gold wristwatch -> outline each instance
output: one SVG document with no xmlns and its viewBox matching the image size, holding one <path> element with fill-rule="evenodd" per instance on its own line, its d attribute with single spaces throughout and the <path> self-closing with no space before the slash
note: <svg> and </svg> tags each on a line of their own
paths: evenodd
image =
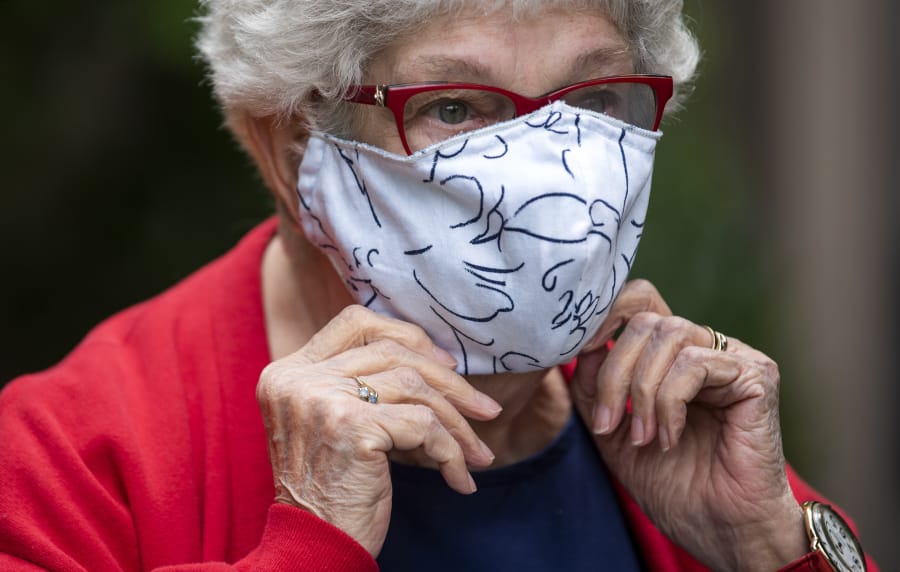
<svg viewBox="0 0 900 572">
<path fill-rule="evenodd" d="M 866 571 L 865 557 L 860 544 L 847 522 L 829 505 L 813 501 L 806 501 L 802 505 L 806 530 L 811 544 L 812 551 L 818 552 L 835 572 L 849 572 Z"/>
</svg>

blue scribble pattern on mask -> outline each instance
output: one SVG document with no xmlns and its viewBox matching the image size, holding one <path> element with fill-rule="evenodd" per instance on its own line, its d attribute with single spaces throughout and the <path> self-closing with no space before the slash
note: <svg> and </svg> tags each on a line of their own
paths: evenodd
<svg viewBox="0 0 900 572">
<path fill-rule="evenodd" d="M 556 103 L 529 116 L 461 137 L 408 158 L 399 158 L 361 144 L 328 138 L 312 139 L 307 153 L 316 153 L 301 166 L 300 209 L 306 235 L 328 255 L 357 301 L 377 311 L 416 323 L 458 359 L 460 373 L 483 374 L 544 368 L 571 360 L 596 331 L 630 270 L 644 223 L 656 137 L 614 121 L 581 114 Z"/>
</svg>

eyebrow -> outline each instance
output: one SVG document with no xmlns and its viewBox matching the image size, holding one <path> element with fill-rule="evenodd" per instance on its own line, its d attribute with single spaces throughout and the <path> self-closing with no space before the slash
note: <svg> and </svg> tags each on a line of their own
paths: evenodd
<svg viewBox="0 0 900 572">
<path fill-rule="evenodd" d="M 438 55 L 420 55 L 397 71 L 394 81 L 401 83 L 408 83 L 426 81 L 459 81 L 492 85 L 494 76 L 490 68 L 474 60 Z M 604 46 L 576 57 L 567 74 L 559 79 L 566 80 L 559 87 L 580 81 L 611 75 L 620 75 L 633 72 L 633 65 L 628 69 L 622 69 L 622 64 L 632 64 L 632 55 L 629 49 L 623 46 Z"/>
<path fill-rule="evenodd" d="M 626 46 L 605 46 L 584 54 L 579 55 L 575 60 L 572 66 L 572 73 L 584 80 L 584 75 L 591 73 L 605 75 L 621 75 L 635 72 L 632 52 Z M 625 70 L 620 69 L 623 64 L 630 64 L 629 69 Z M 591 79 L 598 76 L 594 75 Z"/>
<path fill-rule="evenodd" d="M 483 82 L 488 80 L 493 75 L 488 68 L 472 60 L 436 55 L 418 56 L 396 74 L 395 80 L 405 83 L 424 81 L 460 81 Z"/>
</svg>

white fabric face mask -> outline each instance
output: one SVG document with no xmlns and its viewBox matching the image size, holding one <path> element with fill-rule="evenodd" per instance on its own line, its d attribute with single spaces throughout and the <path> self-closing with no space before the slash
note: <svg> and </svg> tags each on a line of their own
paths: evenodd
<svg viewBox="0 0 900 572">
<path fill-rule="evenodd" d="M 311 136 L 299 172 L 300 217 L 307 237 L 327 254 L 357 302 L 377 312 L 417 324 L 458 360 L 460 374 L 533 371 L 570 361 L 598 330 L 632 265 L 645 220 L 655 147 L 660 134 L 639 129 L 611 118 L 556 102 L 528 115 L 456 137 L 406 157 L 363 144 L 316 133 Z"/>
</svg>

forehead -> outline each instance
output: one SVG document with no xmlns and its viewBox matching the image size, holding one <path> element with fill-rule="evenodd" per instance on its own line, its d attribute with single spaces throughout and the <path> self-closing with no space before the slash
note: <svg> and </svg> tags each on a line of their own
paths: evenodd
<svg viewBox="0 0 900 572">
<path fill-rule="evenodd" d="M 438 18 L 399 40 L 377 55 L 368 68 L 367 79 L 374 83 L 405 83 L 429 81 L 468 81 L 521 89 L 538 89 L 538 94 L 583 79 L 634 72 L 633 55 L 623 36 L 605 13 L 599 9 L 571 10 L 549 9 L 526 17 L 514 17 L 509 10 L 500 10 L 487 15 L 459 16 Z"/>
</svg>

